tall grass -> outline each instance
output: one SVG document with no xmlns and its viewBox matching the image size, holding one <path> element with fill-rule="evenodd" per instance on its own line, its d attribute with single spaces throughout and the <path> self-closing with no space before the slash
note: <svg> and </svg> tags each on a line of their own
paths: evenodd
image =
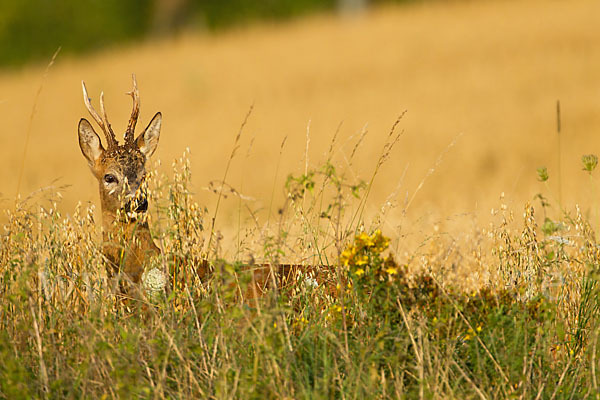
<svg viewBox="0 0 600 400">
<path fill-rule="evenodd" d="M 161 248 L 161 256 L 150 262 L 168 272 L 171 282 L 166 291 L 151 296 L 142 289 L 133 303 L 124 304 L 116 298 L 114 284 L 106 277 L 95 208 L 79 205 L 70 216 L 57 211 L 60 194 L 50 190 L 38 193 L 6 211 L 8 220 L 0 240 L 0 396 L 4 398 L 134 398 L 580 398 L 597 396 L 598 289 L 597 276 L 600 248 L 589 223 L 578 208 L 570 214 L 551 215 L 543 201 L 544 222 L 529 203 L 520 218 L 503 203 L 494 213 L 496 222 L 490 227 L 470 232 L 460 239 L 437 234 L 410 254 L 394 254 L 385 233 L 384 215 L 369 222 L 362 214 L 371 185 L 354 179 L 328 157 L 321 167 L 308 167 L 301 175 L 289 175 L 285 185 L 286 201 L 278 210 L 276 222 L 261 225 L 253 210 L 243 212 L 256 220 L 255 228 L 228 238 L 219 232 L 216 216 L 194 202 L 188 153 L 173 163 L 172 177 L 150 173 L 151 227 Z M 284 290 L 271 291 L 257 301 L 240 298 L 250 281 L 246 261 L 267 263 L 288 262 L 330 266 L 320 278 L 302 273 Z M 228 260 L 222 246 L 233 239 L 248 260 Z M 393 130 L 374 171 L 385 161 L 398 137 Z M 473 285 L 455 271 L 464 267 L 473 275 L 490 274 Z M 196 269 L 207 256 L 212 269 L 210 278 L 200 279 Z"/>
</svg>

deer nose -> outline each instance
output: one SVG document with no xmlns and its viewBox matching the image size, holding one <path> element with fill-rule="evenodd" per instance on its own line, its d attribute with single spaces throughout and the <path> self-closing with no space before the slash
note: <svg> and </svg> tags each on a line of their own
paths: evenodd
<svg viewBox="0 0 600 400">
<path fill-rule="evenodd" d="M 132 212 L 132 211 L 137 213 L 146 212 L 148 209 L 148 202 L 145 196 L 144 197 L 140 197 L 129 200 L 125 205 L 125 211 L 128 212 Z"/>
<path fill-rule="evenodd" d="M 144 198 L 137 201 L 137 206 L 135 210 L 135 212 L 146 212 L 148 209 L 148 202 L 146 198 L 144 196 Z"/>
</svg>

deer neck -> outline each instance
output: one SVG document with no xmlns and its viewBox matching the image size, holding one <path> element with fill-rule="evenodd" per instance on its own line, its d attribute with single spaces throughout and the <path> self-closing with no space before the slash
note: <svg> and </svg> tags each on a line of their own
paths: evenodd
<svg viewBox="0 0 600 400">
<path fill-rule="evenodd" d="M 108 260 L 107 270 L 110 276 L 112 276 L 120 271 L 126 273 L 133 282 L 139 282 L 146 266 L 150 264 L 150 259 L 159 253 L 158 247 L 154 244 L 150 230 L 147 221 L 143 218 L 135 220 L 120 218 L 119 213 L 115 211 L 106 209 L 103 204 L 102 218 L 103 234 L 103 253 Z"/>
<path fill-rule="evenodd" d="M 120 234 L 126 236 L 140 238 L 146 235 L 150 235 L 150 229 L 145 217 L 141 217 L 138 219 L 133 219 L 118 217 L 116 212 L 112 211 L 102 211 L 102 224 L 104 235 L 108 235 L 116 237 Z"/>
</svg>

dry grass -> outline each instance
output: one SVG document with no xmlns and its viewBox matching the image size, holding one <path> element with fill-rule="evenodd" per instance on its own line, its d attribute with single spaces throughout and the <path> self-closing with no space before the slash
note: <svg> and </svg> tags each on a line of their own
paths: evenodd
<svg viewBox="0 0 600 400">
<path fill-rule="evenodd" d="M 597 133 L 600 127 L 600 52 L 595 51 L 600 35 L 595 23 L 600 7 L 595 1 L 489 1 L 438 3 L 375 10 L 359 18 L 316 17 L 289 24 L 246 28 L 214 36 L 183 35 L 177 39 L 140 44 L 82 59 L 59 58 L 49 74 L 37 107 L 21 193 L 26 194 L 59 178 L 61 183 L 73 186 L 64 192 L 64 210 L 72 210 L 77 201 L 97 201 L 95 182 L 90 176 L 76 143 L 76 122 L 86 114 L 81 97 L 80 80 L 85 78 L 96 99 L 101 89 L 105 92 L 108 109 L 116 129 L 123 130 L 130 106 L 126 92 L 132 70 L 137 73 L 142 95 L 142 125 L 157 110 L 164 112 L 165 125 L 157 156 L 168 164 L 187 147 L 191 148 L 198 202 L 213 207 L 217 197 L 201 190 L 222 176 L 235 134 L 250 105 L 256 106 L 229 172 L 229 183 L 254 199 L 251 208 L 268 207 L 274 185 L 280 188 L 287 172 L 303 171 L 307 125 L 310 121 L 309 161 L 314 165 L 324 161 L 334 132 L 342 121 L 334 163 L 343 167 L 364 125 L 368 132 L 352 165 L 352 173 L 363 179 L 369 177 L 391 123 L 404 110 L 409 110 L 400 127 L 407 131 L 373 186 L 368 212 L 375 213 L 400 182 L 394 202 L 399 205 L 389 228 L 395 229 L 407 194 L 409 199 L 443 150 L 462 133 L 455 145 L 420 190 L 408 212 L 409 221 L 431 220 L 466 212 L 486 216 L 502 191 L 518 205 L 539 189 L 531 184 L 535 168 L 544 163 L 556 179 L 555 101 L 560 98 L 563 106 L 563 197 L 572 203 L 581 186 L 578 161 L 582 153 L 595 151 L 600 144 Z M 34 96 L 46 65 L 0 75 L 0 113 L 4 127 L 0 139 L 0 170 L 4 170 L 2 196 L 12 200 Z M 225 201 L 222 215 L 236 215 L 237 203 Z M 287 138 L 281 159 L 278 154 L 283 138 Z M 281 191 L 275 191 L 276 204 L 282 204 Z"/>
<path fill-rule="evenodd" d="M 71 216 L 60 215 L 50 192 L 12 209 L 0 246 L 0 398 L 131 398 L 322 398 L 342 397 L 413 398 L 573 398 L 597 393 L 598 286 L 597 282 L 600 248 L 589 225 L 578 210 L 549 225 L 527 204 L 522 219 L 504 205 L 494 214 L 495 224 L 485 231 L 473 229 L 458 240 L 446 235 L 432 235 L 419 250 L 405 256 L 397 256 L 375 221 L 362 221 L 359 216 L 369 189 L 346 180 L 330 164 L 289 180 L 285 190 L 288 200 L 277 221 L 240 232 L 236 246 L 249 250 L 256 259 L 274 262 L 284 257 L 309 263 L 325 262 L 336 267 L 320 271 L 319 277 L 305 273 L 296 274 L 285 289 L 268 291 L 262 299 L 240 299 L 239 293 L 247 293 L 250 280 L 247 266 L 225 261 L 221 235 L 217 233 L 210 248 L 209 214 L 195 203 L 189 191 L 191 172 L 186 155 L 174 165 L 173 178 L 152 174 L 147 192 L 156 209 L 151 217 L 153 232 L 164 251 L 148 262 L 147 267 L 170 270 L 167 287 L 146 281 L 125 304 L 115 296 L 115 283 L 106 277 L 93 209 L 78 208 Z M 214 273 L 201 279 L 193 272 L 194 261 L 207 256 Z M 353 234 L 367 224 L 372 232 Z"/>
</svg>

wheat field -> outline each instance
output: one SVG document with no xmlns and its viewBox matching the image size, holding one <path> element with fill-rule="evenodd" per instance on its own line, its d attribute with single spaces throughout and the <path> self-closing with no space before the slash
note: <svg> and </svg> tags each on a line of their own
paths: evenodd
<svg viewBox="0 0 600 400">
<path fill-rule="evenodd" d="M 251 208 L 267 208 L 274 190 L 277 205 L 282 202 L 282 185 L 288 173 L 304 171 L 308 129 L 308 164 L 323 163 L 335 132 L 339 129 L 333 162 L 352 176 L 368 180 L 392 124 L 403 111 L 407 111 L 398 128 L 405 132 L 375 181 L 368 206 L 374 214 L 388 198 L 396 204 L 388 225 L 392 235 L 398 218 L 430 223 L 467 212 L 483 222 L 503 191 L 508 201 L 520 204 L 542 190 L 536 180 L 535 169 L 545 164 L 550 170 L 552 192 L 572 203 L 588 200 L 579 160 L 582 154 L 598 151 L 600 123 L 600 35 L 595 18 L 600 8 L 596 1 L 486 1 L 482 2 L 438 2 L 376 9 L 355 17 L 316 16 L 288 23 L 252 26 L 212 35 L 185 33 L 176 38 L 144 42 L 83 57 L 59 56 L 45 79 L 34 117 L 30 122 L 35 95 L 41 83 L 46 63 L 0 74 L 0 113 L 3 125 L 0 146 L 3 204 L 9 207 L 16 194 L 21 163 L 25 165 L 20 191 L 22 197 L 41 187 L 68 185 L 61 208 L 71 212 L 77 201 L 97 202 L 97 189 L 77 146 L 76 128 L 78 120 L 86 115 L 79 82 L 84 78 L 95 101 L 103 90 L 113 126 L 123 133 L 130 110 L 130 99 L 122 94 L 130 88 L 130 73 L 136 72 L 142 95 L 141 126 L 157 111 L 162 111 L 165 121 L 160 145 L 155 157 L 167 166 L 190 147 L 197 201 L 213 208 L 216 196 L 205 190 L 213 180 L 221 179 L 240 125 L 251 105 L 255 106 L 243 133 L 227 181 L 248 199 Z M 562 103 L 562 182 L 559 195 L 556 100 Z M 363 129 L 368 131 L 349 168 L 347 160 Z M 236 212 L 237 200 L 223 205 L 223 217 Z M 31 141 L 23 161 L 26 132 L 31 121 Z M 416 194 L 407 211 L 402 206 Z"/>
</svg>

